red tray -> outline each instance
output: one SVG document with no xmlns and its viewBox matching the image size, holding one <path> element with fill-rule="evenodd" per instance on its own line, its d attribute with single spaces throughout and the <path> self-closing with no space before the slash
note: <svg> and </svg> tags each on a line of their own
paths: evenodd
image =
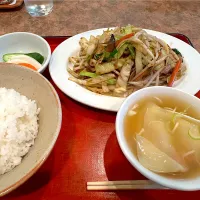
<svg viewBox="0 0 200 200">
<path fill-rule="evenodd" d="M 115 121 L 116 113 L 98 110 L 84 105 L 77 102 L 68 97 L 59 90 L 52 81 L 47 69 L 44 74 L 52 83 L 55 87 L 59 95 L 61 101 L 63 114 L 63 119 L 61 131 L 56 144 L 48 159 L 35 175 L 34 175 L 25 183 L 13 192 L 2 198 L 6 200 L 10 199 L 17 200 L 63 200 L 76 200 L 80 199 L 89 200 L 101 200 L 106 199 L 117 200 L 119 199 L 124 200 L 133 199 L 138 200 L 142 199 L 155 200 L 169 200 L 185 198 L 186 199 L 196 199 L 200 194 L 200 192 L 184 192 L 172 190 L 147 190 L 107 192 L 94 192 L 86 190 L 86 182 L 91 181 L 116 180 L 129 180 L 146 179 L 131 166 L 122 153 L 117 142 L 115 131 Z M 68 37 L 46 37 L 45 39 L 50 43 L 52 51 L 58 45 Z M 176 37 L 181 39 L 187 43 L 192 44 L 186 36 L 179 34 L 172 34 Z"/>
</svg>

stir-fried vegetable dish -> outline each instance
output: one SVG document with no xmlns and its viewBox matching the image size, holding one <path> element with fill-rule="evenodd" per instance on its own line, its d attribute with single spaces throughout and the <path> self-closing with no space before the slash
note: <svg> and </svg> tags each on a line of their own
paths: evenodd
<svg viewBox="0 0 200 200">
<path fill-rule="evenodd" d="M 174 81 L 178 80 L 183 76 L 186 69 L 181 53 L 177 49 L 173 49 L 161 39 L 149 34 L 142 29 L 129 25 L 125 27 L 118 27 L 114 29 L 105 30 L 102 35 L 94 36 L 90 36 L 89 40 L 83 37 L 79 40 L 80 48 L 79 56 L 70 57 L 69 62 L 73 64 L 72 68 L 68 66 L 67 69 L 70 74 L 69 80 L 73 81 L 94 92 L 101 94 L 121 97 L 125 97 L 137 90 L 145 87 L 159 85 L 173 86 Z"/>
</svg>

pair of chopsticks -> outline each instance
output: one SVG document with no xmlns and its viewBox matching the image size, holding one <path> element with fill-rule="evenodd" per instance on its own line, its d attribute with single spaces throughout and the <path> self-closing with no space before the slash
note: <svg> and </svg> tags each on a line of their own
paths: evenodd
<svg viewBox="0 0 200 200">
<path fill-rule="evenodd" d="M 169 189 L 165 187 L 155 183 L 149 180 L 133 180 L 135 181 L 129 180 L 131 181 L 112 181 L 94 182 L 87 182 L 87 190 L 144 190 L 161 189 Z"/>
</svg>

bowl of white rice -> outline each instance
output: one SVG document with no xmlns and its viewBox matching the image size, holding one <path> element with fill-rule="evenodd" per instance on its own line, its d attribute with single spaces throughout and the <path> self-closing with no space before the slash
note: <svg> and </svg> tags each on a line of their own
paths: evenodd
<svg viewBox="0 0 200 200">
<path fill-rule="evenodd" d="M 3 196 L 16 188 L 22 184 L 36 172 L 46 159 L 54 146 L 60 131 L 62 118 L 62 112 L 59 98 L 55 90 L 48 80 L 37 72 L 17 65 L 0 63 L 0 183 L 0 196 Z"/>
</svg>

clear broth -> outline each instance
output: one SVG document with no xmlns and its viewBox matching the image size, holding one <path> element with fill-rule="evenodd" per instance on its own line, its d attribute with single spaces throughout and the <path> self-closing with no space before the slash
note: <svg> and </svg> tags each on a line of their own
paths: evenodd
<svg viewBox="0 0 200 200">
<path fill-rule="evenodd" d="M 200 119 L 200 114 L 196 111 L 194 107 L 183 101 L 175 98 L 171 99 L 170 97 L 164 96 L 155 96 L 158 98 L 163 101 L 162 102 L 162 103 L 158 101 L 159 100 L 154 97 L 144 97 L 146 98 L 141 100 L 136 103 L 140 106 L 137 109 L 137 113 L 141 113 L 140 112 L 145 104 L 149 102 L 153 102 L 154 103 L 162 108 L 167 107 L 172 109 L 176 108 L 176 112 L 183 112 L 186 108 L 187 110 L 187 115 L 197 119 Z M 139 133 L 143 126 L 143 121 L 139 121 L 137 116 L 138 114 L 131 116 L 127 114 L 124 120 L 124 125 L 125 137 L 129 147 L 134 155 L 137 156 L 137 150 L 136 137 L 136 133 Z M 180 179 L 191 178 L 198 176 L 200 176 L 200 167 L 199 165 L 191 169 L 186 172 L 178 173 L 169 173 L 171 174 L 159 173 L 159 174 L 166 177 L 176 178 Z M 133 105 L 129 108 L 131 109 L 134 105 Z M 199 139 L 199 143 L 200 145 L 200 141 Z"/>
</svg>

